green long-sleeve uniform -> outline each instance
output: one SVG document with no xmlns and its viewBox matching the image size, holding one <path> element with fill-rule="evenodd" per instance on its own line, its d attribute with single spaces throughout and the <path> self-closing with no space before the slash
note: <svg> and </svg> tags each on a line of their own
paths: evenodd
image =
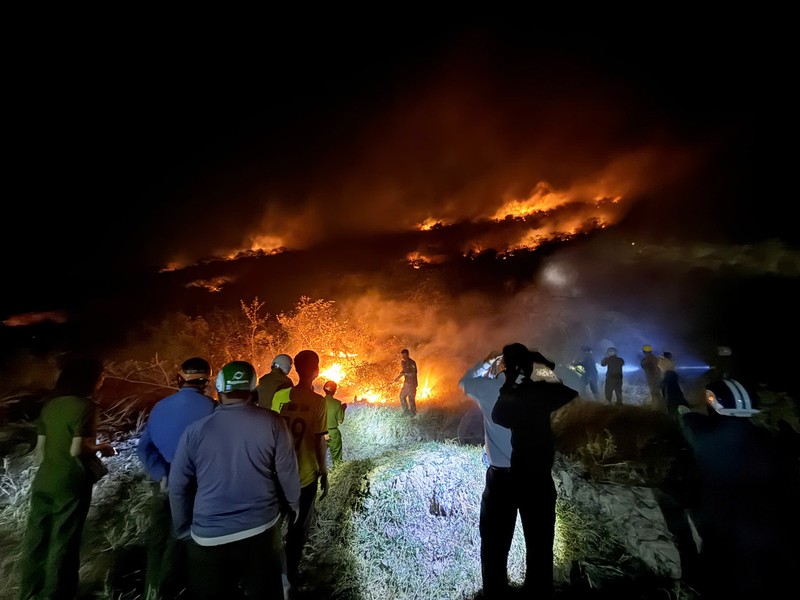
<svg viewBox="0 0 800 600">
<path fill-rule="evenodd" d="M 345 416 L 346 405 L 331 395 L 327 393 L 325 397 L 327 406 L 328 423 L 327 425 L 329 438 L 328 442 L 328 446 L 334 466 L 342 461 L 342 438 L 339 429 L 339 425 L 343 423 Z"/>
<path fill-rule="evenodd" d="M 60 396 L 47 401 L 38 420 L 38 434 L 45 439 L 43 459 L 32 482 L 30 510 L 22 544 L 20 598 L 73 598 L 78 590 L 79 553 L 83 530 L 92 497 L 92 479 L 81 459 L 71 455 L 70 450 L 73 438 L 96 437 L 96 405 L 90 399 L 76 396 Z"/>
</svg>

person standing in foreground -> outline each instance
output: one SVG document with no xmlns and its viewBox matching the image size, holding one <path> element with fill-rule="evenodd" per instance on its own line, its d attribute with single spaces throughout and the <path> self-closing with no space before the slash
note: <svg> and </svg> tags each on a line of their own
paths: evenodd
<svg viewBox="0 0 800 600">
<path fill-rule="evenodd" d="M 502 354 L 493 351 L 467 371 L 458 382 L 459 387 L 467 396 L 476 401 L 483 415 L 484 443 L 484 459 L 487 464 L 484 488 L 481 499 L 479 522 L 481 567 L 484 599 L 488 600 L 505 598 L 509 592 L 507 569 L 508 557 L 516 523 L 518 506 L 511 484 L 510 472 L 511 444 L 511 431 L 495 423 L 490 417 L 505 379 Z"/>
<path fill-rule="evenodd" d="M 492 411 L 492 419 L 498 425 L 509 428 L 511 432 L 510 476 L 513 493 L 519 508 L 526 546 L 526 573 L 523 591 L 525 597 L 551 598 L 553 591 L 553 548 L 555 525 L 556 490 L 552 475 L 555 448 L 551 425 L 551 414 L 579 396 L 578 392 L 563 384 L 551 371 L 556 365 L 519 342 L 503 347 L 506 376 L 497 401 Z M 534 362 L 541 362 L 550 370 L 548 380 L 533 381 Z"/>
<path fill-rule="evenodd" d="M 328 432 L 326 438 L 328 447 L 334 467 L 342 462 L 342 439 L 339 427 L 344 421 L 347 405 L 343 403 L 334 397 L 338 387 L 335 381 L 328 381 L 324 384 L 323 389 L 325 396 L 327 411 L 327 428 Z"/>
<path fill-rule="evenodd" d="M 800 504 L 800 480 L 796 453 L 786 451 L 783 435 L 798 435 L 789 427 L 779 434 L 753 422 L 759 411 L 759 397 L 754 389 L 730 378 L 721 378 L 706 384 L 705 405 L 694 411 L 683 405 L 677 407 L 680 427 L 693 452 L 699 488 L 699 502 L 692 515 L 702 542 L 700 557 L 704 579 L 699 590 L 703 598 L 731 600 L 762 598 L 786 599 L 797 597 L 795 572 L 800 559 L 797 543 L 800 531 L 797 509 Z"/>
<path fill-rule="evenodd" d="M 272 411 L 257 406 L 254 396 L 257 383 L 256 371 L 249 362 L 235 361 L 224 366 L 217 375 L 216 384 L 220 403 L 213 413 L 189 425 L 180 439 L 169 474 L 169 495 L 176 536 L 183 539 L 189 538 L 188 559 L 190 597 L 197 599 L 236 598 L 240 587 L 246 598 L 282 598 L 281 565 L 281 514 L 288 514 L 291 521 L 299 511 L 300 486 L 297 463 L 291 436 L 284 420 Z"/>
<path fill-rule="evenodd" d="M 258 393 L 258 405 L 267 408 L 272 408 L 272 401 L 274 396 L 277 391 L 290 388 L 294 385 L 292 380 L 288 376 L 292 367 L 292 360 L 290 356 L 286 354 L 278 354 L 273 359 L 270 372 L 262 376 L 259 380 L 257 389 Z"/>
<path fill-rule="evenodd" d="M 293 589 L 300 585 L 299 565 L 310 530 L 314 522 L 316 497 L 320 486 L 322 490 L 319 500 L 323 500 L 328 493 L 327 448 L 325 437 L 327 430 L 327 408 L 325 398 L 313 390 L 313 383 L 319 374 L 319 355 L 311 350 L 303 350 L 294 357 L 294 363 L 299 379 L 294 388 L 278 391 L 272 402 L 281 402 L 280 414 L 287 422 L 293 438 L 297 456 L 301 489 L 299 503 L 299 514 L 296 520 L 289 523 L 286 535 L 285 550 L 287 577 Z M 288 395 L 288 402 L 282 403 L 281 395 Z"/>
<path fill-rule="evenodd" d="M 401 349 L 401 370 L 394 380 L 395 382 L 402 378 L 404 379 L 402 387 L 399 396 L 404 415 L 409 414 L 413 417 L 417 412 L 415 401 L 418 384 L 417 369 L 417 363 L 410 357 L 408 349 Z"/>
<path fill-rule="evenodd" d="M 117 454 L 110 443 L 96 443 L 97 405 L 90 397 L 101 387 L 104 378 L 102 360 L 86 357 L 70 357 L 65 360 L 52 396 L 45 402 L 37 422 L 38 439 L 34 452 L 38 467 L 31 486 L 30 509 L 22 542 L 22 551 L 19 563 L 21 571 L 19 599 L 24 600 L 35 598 L 76 598 L 79 581 L 80 548 L 84 526 L 91 502 L 93 484 L 100 477 L 92 474 L 89 463 L 98 461 L 97 452 L 106 457 Z"/>
<path fill-rule="evenodd" d="M 217 403 L 204 392 L 212 374 L 210 364 L 202 357 L 193 357 L 184 361 L 176 375 L 178 391 L 160 400 L 151 411 L 137 446 L 137 454 L 153 482 L 151 486 L 150 512 L 151 520 L 147 533 L 148 541 L 147 563 L 145 581 L 145 598 L 155 597 L 167 600 L 178 597 L 187 585 L 188 575 L 186 568 L 186 541 L 176 539 L 173 529 L 168 491 L 168 480 L 171 464 L 181 436 L 188 425 L 212 413 Z"/>
<path fill-rule="evenodd" d="M 606 400 L 610 405 L 612 402 L 612 397 L 616 395 L 616 404 L 620 407 L 623 403 L 622 396 L 623 374 L 623 367 L 626 361 L 617 355 L 617 349 L 614 347 L 609 347 L 604 357 L 601 361 L 601 366 L 607 367 L 604 390 Z"/>
</svg>

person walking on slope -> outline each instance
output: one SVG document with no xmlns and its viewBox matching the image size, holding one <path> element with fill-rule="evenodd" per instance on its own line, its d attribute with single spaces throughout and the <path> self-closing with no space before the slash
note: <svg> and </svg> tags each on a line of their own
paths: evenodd
<svg viewBox="0 0 800 600">
<path fill-rule="evenodd" d="M 259 379 L 257 388 L 258 394 L 258 405 L 265 408 L 272 408 L 272 401 L 275 393 L 280 390 L 290 388 L 294 385 L 293 381 L 288 377 L 292 367 L 292 360 L 290 356 L 286 354 L 278 354 L 273 359 L 270 372 L 266 373 Z"/>
<path fill-rule="evenodd" d="M 506 377 L 492 412 L 493 422 L 511 431 L 510 486 L 520 512 L 526 547 L 526 570 L 523 596 L 531 598 L 551 598 L 553 593 L 553 548 L 555 525 L 556 490 L 552 475 L 555 447 L 551 426 L 551 414 L 579 396 L 578 392 L 563 384 L 552 371 L 555 365 L 537 352 L 531 352 L 524 344 L 515 343 L 503 347 Z M 532 380 L 534 362 L 542 361 L 550 371 L 548 380 Z"/>
<path fill-rule="evenodd" d="M 659 364 L 659 359 L 653 352 L 652 346 L 648 345 L 643 345 L 642 350 L 643 356 L 640 363 L 643 372 L 650 392 L 651 406 L 657 410 L 664 410 L 663 403 L 663 397 L 661 391 L 661 383 L 662 373 Z"/>
<path fill-rule="evenodd" d="M 272 411 L 256 405 L 254 396 L 258 377 L 253 366 L 245 361 L 235 361 L 225 365 L 217 374 L 216 383 L 220 404 L 211 414 L 189 425 L 180 439 L 169 473 L 169 494 L 176 537 L 190 539 L 188 551 L 190 598 L 204 600 L 244 597 L 253 599 L 282 598 L 284 593 L 281 578 L 281 515 L 285 513 L 292 522 L 299 512 L 300 486 L 297 460 L 291 435 L 284 419 Z"/>
<path fill-rule="evenodd" d="M 327 411 L 327 428 L 328 432 L 326 438 L 327 443 L 333 465 L 336 466 L 342 462 L 342 437 L 338 427 L 344 422 L 347 405 L 343 403 L 334 397 L 338 387 L 335 381 L 328 381 L 324 384 L 323 389 L 325 396 Z"/>
<path fill-rule="evenodd" d="M 188 584 L 186 561 L 187 543 L 183 540 L 178 540 L 174 534 L 168 492 L 170 467 L 181 436 L 188 425 L 211 414 L 216 406 L 216 402 L 204 392 L 212 374 L 212 370 L 208 362 L 200 357 L 192 357 L 183 362 L 176 376 L 178 391 L 157 402 L 149 415 L 137 447 L 137 455 L 152 481 L 149 511 L 151 519 L 147 532 L 147 563 L 145 577 L 145 598 L 176 599 Z"/>
<path fill-rule="evenodd" d="M 78 592 L 81 540 L 92 497 L 93 485 L 100 475 L 93 475 L 90 463 L 99 461 L 96 452 L 105 457 L 117 454 L 110 443 L 97 443 L 97 406 L 92 396 L 101 386 L 104 378 L 102 360 L 86 357 L 68 357 L 64 362 L 52 396 L 47 399 L 37 420 L 38 439 L 34 452 L 37 468 L 31 486 L 29 511 L 22 540 L 19 600 L 46 598 L 75 598 Z"/>
<path fill-rule="evenodd" d="M 417 411 L 415 401 L 418 384 L 417 369 L 417 363 L 410 357 L 408 349 L 401 349 L 401 370 L 394 380 L 395 382 L 403 378 L 403 384 L 399 396 L 404 415 L 416 416 Z"/>
<path fill-rule="evenodd" d="M 326 497 L 329 489 L 327 465 L 327 405 L 324 397 L 313 390 L 313 383 L 319 374 L 319 355 L 311 350 L 303 350 L 294 357 L 294 365 L 300 380 L 294 387 L 278 391 L 273 398 L 273 407 L 280 406 L 280 415 L 285 419 L 294 438 L 294 447 L 296 448 L 301 488 L 299 514 L 295 521 L 290 522 L 286 533 L 285 550 L 287 576 L 293 590 L 300 586 L 299 567 L 304 547 L 314 522 L 317 492 L 321 487 L 320 502 Z"/>
<path fill-rule="evenodd" d="M 620 407 L 623 403 L 622 395 L 623 375 L 623 367 L 625 363 L 624 359 L 617 355 L 617 349 L 614 347 L 609 347 L 600 364 L 607 368 L 604 389 L 606 401 L 610 404 L 612 403 L 612 397 L 616 395 L 616 404 Z"/>
</svg>

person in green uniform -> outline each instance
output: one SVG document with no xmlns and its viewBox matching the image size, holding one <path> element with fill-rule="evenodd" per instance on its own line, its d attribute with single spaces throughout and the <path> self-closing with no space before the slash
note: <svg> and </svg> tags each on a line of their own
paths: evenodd
<svg viewBox="0 0 800 600">
<path fill-rule="evenodd" d="M 91 397 L 101 386 L 104 378 L 102 360 L 86 357 L 69 357 L 64 362 L 53 393 L 46 401 L 37 421 L 38 437 L 35 453 L 39 465 L 31 486 L 30 509 L 22 542 L 22 552 L 19 564 L 21 569 L 19 598 L 23 600 L 34 598 L 75 598 L 78 590 L 80 558 L 79 554 L 83 530 L 90 505 L 93 485 L 103 473 L 102 463 L 98 473 L 94 470 L 99 464 L 98 452 L 105 457 L 117 454 L 110 443 L 96 443 L 97 406 Z"/>
<path fill-rule="evenodd" d="M 327 406 L 327 425 L 328 433 L 326 439 L 332 462 L 334 467 L 342 462 L 342 439 L 339 427 L 343 422 L 345 417 L 346 405 L 334 397 L 338 387 L 335 381 L 328 381 L 324 384 L 323 389 Z"/>
</svg>

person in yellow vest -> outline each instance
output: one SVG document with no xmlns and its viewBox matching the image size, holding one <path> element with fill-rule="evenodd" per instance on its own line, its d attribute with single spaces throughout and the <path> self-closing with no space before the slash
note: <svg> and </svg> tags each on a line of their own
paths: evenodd
<svg viewBox="0 0 800 600">
<path fill-rule="evenodd" d="M 295 521 L 289 523 L 285 539 L 285 559 L 287 580 L 291 588 L 298 589 L 302 583 L 299 567 L 304 549 L 315 518 L 317 496 L 319 491 L 319 501 L 323 500 L 328 492 L 327 445 L 325 440 L 327 432 L 327 405 L 324 397 L 314 391 L 313 382 L 319 375 L 319 355 L 311 350 L 301 350 L 294 358 L 293 363 L 299 379 L 296 385 L 291 388 L 280 390 L 273 396 L 272 409 L 286 419 L 294 439 L 301 485 L 299 515 Z"/>
<path fill-rule="evenodd" d="M 258 392 L 258 405 L 267 408 L 272 408 L 272 403 L 275 393 L 280 390 L 293 387 L 294 383 L 288 376 L 292 368 L 292 358 L 286 354 L 279 354 L 274 357 L 271 366 L 271 370 L 259 378 L 257 390 Z"/>
<path fill-rule="evenodd" d="M 343 422 L 345 417 L 346 405 L 334 397 L 338 387 L 335 381 L 328 381 L 324 384 L 323 389 L 327 406 L 327 423 L 328 433 L 326 438 L 328 447 L 334 467 L 342 462 L 342 439 L 339 427 Z"/>
</svg>

